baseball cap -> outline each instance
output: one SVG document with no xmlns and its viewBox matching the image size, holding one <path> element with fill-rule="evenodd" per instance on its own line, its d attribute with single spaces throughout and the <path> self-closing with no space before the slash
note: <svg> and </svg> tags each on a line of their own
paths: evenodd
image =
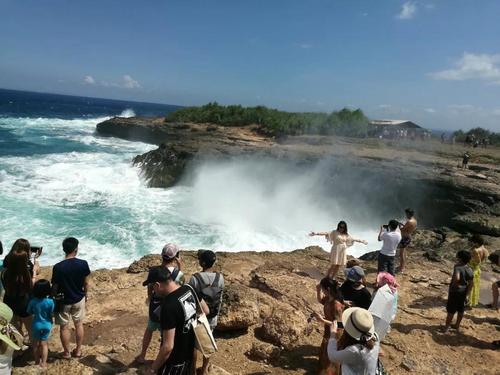
<svg viewBox="0 0 500 375">
<path fill-rule="evenodd" d="M 162 266 L 157 266 L 152 268 L 151 268 L 148 274 L 147 279 L 143 282 L 143 286 L 158 282 L 160 283 L 165 282 L 172 278 L 172 273 L 166 268 Z"/>
<path fill-rule="evenodd" d="M 161 254 L 163 259 L 171 259 L 177 256 L 179 249 L 177 245 L 172 243 L 168 243 L 163 247 L 162 252 Z"/>
<path fill-rule="evenodd" d="M 362 279 L 365 275 L 364 270 L 359 266 L 352 266 L 354 267 L 345 270 L 345 274 L 347 279 L 354 282 L 358 282 L 362 280 Z"/>
<path fill-rule="evenodd" d="M 198 253 L 198 257 L 199 261 L 208 267 L 210 267 L 215 263 L 216 259 L 216 255 L 213 251 L 209 250 L 199 250 Z"/>
</svg>

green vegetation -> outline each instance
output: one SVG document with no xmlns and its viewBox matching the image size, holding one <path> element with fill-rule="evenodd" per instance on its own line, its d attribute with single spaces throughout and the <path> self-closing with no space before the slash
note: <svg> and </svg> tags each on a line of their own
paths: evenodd
<svg viewBox="0 0 500 375">
<path fill-rule="evenodd" d="M 456 142 L 464 142 L 468 136 L 474 136 L 476 140 L 481 141 L 484 139 L 488 139 L 490 144 L 496 145 L 500 145 L 500 133 L 495 133 L 483 128 L 478 127 L 470 130 L 466 132 L 459 130 L 453 133 L 456 138 Z"/>
<path fill-rule="evenodd" d="M 222 106 L 217 103 L 210 103 L 199 107 L 189 107 L 178 110 L 167 115 L 166 121 L 177 122 L 211 123 L 226 126 L 242 126 L 254 124 L 261 125 L 264 131 L 269 134 L 278 136 L 285 135 L 316 134 L 331 134 L 352 137 L 365 137 L 368 130 L 368 119 L 360 109 L 352 110 L 346 108 L 332 113 L 317 113 L 309 112 L 297 113 L 281 111 L 262 106 L 252 107 L 243 107 L 239 105 Z"/>
</svg>

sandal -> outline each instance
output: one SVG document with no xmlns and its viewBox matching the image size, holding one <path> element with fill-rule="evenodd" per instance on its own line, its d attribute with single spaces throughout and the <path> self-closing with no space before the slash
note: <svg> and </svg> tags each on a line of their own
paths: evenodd
<svg viewBox="0 0 500 375">
<path fill-rule="evenodd" d="M 79 353 L 78 354 L 75 348 L 71 353 L 71 357 L 76 358 L 82 358 L 82 354 L 81 352 Z"/>
<path fill-rule="evenodd" d="M 65 352 L 61 353 L 57 356 L 61 359 L 68 360 L 70 360 L 72 357 L 70 353 L 63 353 Z"/>
</svg>

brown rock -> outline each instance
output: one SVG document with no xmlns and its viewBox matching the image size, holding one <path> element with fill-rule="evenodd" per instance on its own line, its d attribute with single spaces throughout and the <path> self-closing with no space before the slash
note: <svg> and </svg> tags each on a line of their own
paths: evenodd
<svg viewBox="0 0 500 375">
<path fill-rule="evenodd" d="M 129 273 L 136 273 L 147 272 L 152 267 L 160 265 L 162 261 L 160 255 L 152 254 L 151 255 L 147 255 L 133 262 L 129 267 L 127 271 Z"/>
<path fill-rule="evenodd" d="M 299 339 L 305 335 L 307 324 L 307 318 L 303 313 L 298 311 L 287 305 L 283 305 L 275 308 L 272 314 L 264 322 L 261 331 L 262 338 L 269 341 L 274 344 L 289 350 L 293 349 L 297 344 L 298 346 Z"/>
<path fill-rule="evenodd" d="M 244 330 L 257 323 L 259 319 L 259 309 L 256 302 L 255 292 L 251 288 L 236 284 L 228 284 L 224 291 L 223 301 L 217 327 L 217 331 L 227 331 Z"/>
<path fill-rule="evenodd" d="M 268 361 L 275 358 L 279 357 L 281 352 L 280 348 L 268 343 L 260 342 L 254 342 L 250 350 L 246 353 L 249 358 L 253 360 L 262 361 Z"/>
</svg>

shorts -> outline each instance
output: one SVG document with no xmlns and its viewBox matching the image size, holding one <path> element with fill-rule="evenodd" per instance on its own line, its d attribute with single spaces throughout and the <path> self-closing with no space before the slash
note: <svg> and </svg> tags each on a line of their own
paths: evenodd
<svg viewBox="0 0 500 375">
<path fill-rule="evenodd" d="M 467 295 L 466 292 L 454 292 L 450 291 L 448 297 L 446 308 L 447 313 L 452 314 L 457 313 L 455 312 L 462 313 L 463 313 L 465 309 L 465 304 Z"/>
<path fill-rule="evenodd" d="M 403 237 L 400 242 L 399 245 L 400 248 L 404 248 L 408 247 L 411 242 L 411 237 Z"/>
<path fill-rule="evenodd" d="M 48 323 L 33 323 L 32 326 L 32 333 L 34 340 L 41 341 L 46 341 L 49 339 L 52 328 L 52 324 Z"/>
<path fill-rule="evenodd" d="M 147 330 L 148 330 L 152 332 L 157 331 L 161 331 L 161 327 L 160 322 L 155 322 L 150 319 L 148 319 Z"/>
<path fill-rule="evenodd" d="M 377 271 L 378 273 L 383 272 L 387 272 L 394 276 L 395 275 L 394 256 L 388 256 L 383 254 L 379 252 L 378 257 L 378 262 Z"/>
<path fill-rule="evenodd" d="M 70 318 L 75 323 L 81 322 L 85 317 L 85 298 L 82 298 L 82 300 L 74 304 L 70 305 L 63 305 L 61 311 L 55 313 L 55 318 L 56 324 L 64 326 L 70 323 Z"/>
<path fill-rule="evenodd" d="M 191 370 L 192 364 L 191 362 L 183 362 L 185 363 L 175 364 L 167 364 L 158 370 L 157 375 L 186 375 L 191 374 Z"/>
</svg>

